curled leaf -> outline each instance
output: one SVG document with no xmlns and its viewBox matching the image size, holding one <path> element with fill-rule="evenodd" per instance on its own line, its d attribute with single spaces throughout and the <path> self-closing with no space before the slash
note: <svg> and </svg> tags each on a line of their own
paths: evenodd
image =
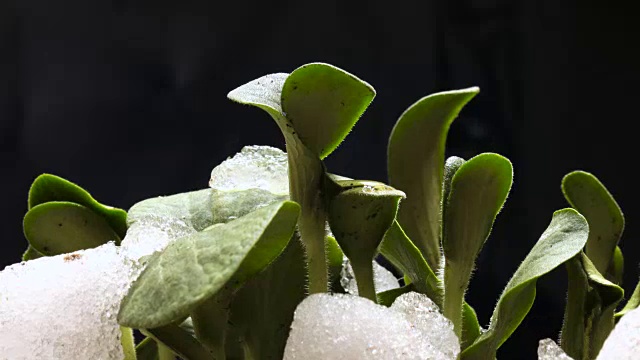
<svg viewBox="0 0 640 360">
<path fill-rule="evenodd" d="M 485 153 L 472 158 L 460 166 L 453 177 L 449 196 L 444 202 L 445 213 L 443 233 L 444 269 L 444 301 L 443 314 L 453 322 L 456 333 L 460 338 L 462 331 L 462 316 L 464 297 L 476 259 L 491 231 L 494 222 L 506 199 L 511 187 L 513 178 L 513 169 L 509 160 L 497 154 Z"/>
<path fill-rule="evenodd" d="M 445 142 L 450 125 L 464 106 L 468 102 L 480 91 L 477 87 L 438 93 L 422 98 L 411 106 L 400 116 L 391 133 L 388 146 L 388 174 L 390 185 L 405 192 L 408 197 L 399 211 L 398 218 L 399 222 L 424 256 L 431 268 L 435 269 L 440 266 L 441 218 L 441 206 L 443 179 L 443 171 L 445 163 Z"/>
<path fill-rule="evenodd" d="M 588 236 L 588 225 L 585 218 L 573 209 L 563 209 L 555 212 L 550 224 L 511 278 L 504 290 L 494 310 L 489 328 L 479 336 L 477 340 L 461 354 L 461 359 L 494 359 L 498 348 L 517 328 L 529 311 L 535 299 L 537 279 L 569 260 L 579 253 L 586 243 Z"/>
<path fill-rule="evenodd" d="M 288 122 L 282 111 L 281 100 L 282 89 L 289 74 L 285 73 L 276 73 L 267 75 L 249 82 L 235 89 L 228 93 L 228 98 L 234 101 L 242 104 L 255 106 L 269 113 L 283 132 L 290 132 L 291 125 L 287 126 Z"/>
<path fill-rule="evenodd" d="M 48 202 L 72 202 L 83 206 L 93 211 L 104 219 L 118 236 L 119 239 L 124 238 L 127 228 L 126 220 L 127 214 L 124 210 L 115 208 L 102 204 L 97 201 L 85 190 L 79 186 L 69 181 L 57 176 L 49 174 L 42 174 L 34 180 L 29 191 L 28 204 L 29 209 L 41 204 Z"/>
<path fill-rule="evenodd" d="M 329 223 L 337 241 L 344 253 L 350 260 L 357 280 L 359 294 L 376 302 L 376 294 L 373 282 L 373 271 L 371 262 L 376 254 L 387 230 L 394 221 L 400 200 L 404 197 L 404 193 L 384 184 L 370 181 L 361 181 L 343 180 L 335 183 L 343 189 L 329 200 Z"/>
<path fill-rule="evenodd" d="M 25 216 L 23 224 L 25 235 L 36 252 L 48 256 L 70 253 L 79 250 L 97 247 L 111 241 L 120 241 L 119 237 L 103 217 L 86 207 L 72 202 L 51 201 L 37 205 L 29 210 Z"/>
<path fill-rule="evenodd" d="M 587 255 L 601 274 L 606 274 L 610 263 L 614 256 L 616 247 L 624 229 L 624 217 L 620 208 L 613 197 L 600 181 L 596 177 L 589 173 L 581 171 L 575 171 L 565 176 L 562 181 L 562 190 L 568 202 L 586 218 L 589 223 L 590 232 L 585 251 Z"/>
<path fill-rule="evenodd" d="M 624 291 L 618 286 L 607 280 L 600 274 L 587 256 L 582 252 L 574 258 L 567 262 L 568 284 L 567 300 L 560 342 L 562 349 L 570 356 L 575 359 L 595 359 L 614 326 L 614 312 L 617 305 L 622 299 Z"/>
<path fill-rule="evenodd" d="M 374 98 L 376 93 L 370 85 L 353 75 L 332 65 L 321 63 L 310 63 L 302 66 L 292 72 L 287 78 L 282 89 L 281 103 L 283 112 L 295 130 L 297 135 L 304 144 L 322 159 L 334 151 L 347 135 Z"/>
</svg>

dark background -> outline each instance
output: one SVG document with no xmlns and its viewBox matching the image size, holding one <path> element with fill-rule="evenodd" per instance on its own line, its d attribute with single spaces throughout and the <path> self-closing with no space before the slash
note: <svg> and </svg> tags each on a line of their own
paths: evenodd
<svg viewBox="0 0 640 360">
<path fill-rule="evenodd" d="M 169 1 L 3 0 L 0 4 L 0 183 L 4 192 L 0 204 L 0 267 L 18 261 L 26 245 L 21 228 L 29 184 L 39 173 L 50 172 L 71 180 L 90 190 L 99 201 L 127 209 L 140 199 L 206 187 L 211 168 L 249 143 L 284 147 L 283 139 L 273 121 L 263 112 L 227 101 L 227 91 L 269 72 L 288 72 L 307 62 L 320 61 L 334 64 L 370 82 L 378 91 L 377 98 L 342 146 L 326 161 L 330 171 L 352 177 L 386 181 L 385 158 L 387 137 L 400 112 L 419 98 L 432 92 L 478 85 L 482 90 L 451 127 L 447 153 L 467 158 L 484 151 L 498 152 L 513 160 L 516 180 L 508 201 L 481 256 L 467 297 L 485 326 L 502 288 L 550 221 L 553 210 L 567 206 L 560 191 L 560 178 L 570 170 L 581 169 L 595 173 L 615 196 L 626 215 L 627 227 L 621 244 L 626 258 L 625 290 L 630 294 L 638 278 L 640 228 L 634 220 L 640 218 L 639 190 L 635 172 L 637 104 L 640 93 L 639 31 L 630 4 L 548 0 L 525 2 L 499 0 L 326 2 L 234 1 L 219 4 L 213 0 Z M 499 353 L 499 359 L 534 359 L 538 339 L 557 337 L 561 325 L 566 287 L 564 268 L 539 281 L 537 300 L 531 313 Z"/>
</svg>

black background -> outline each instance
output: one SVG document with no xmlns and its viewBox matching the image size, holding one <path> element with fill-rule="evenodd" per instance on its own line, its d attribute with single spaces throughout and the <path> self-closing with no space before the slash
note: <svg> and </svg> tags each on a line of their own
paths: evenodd
<svg viewBox="0 0 640 360">
<path fill-rule="evenodd" d="M 400 113 L 419 98 L 432 92 L 478 85 L 482 90 L 451 127 L 446 153 L 467 158 L 484 151 L 503 153 L 515 163 L 515 181 L 509 200 L 495 224 L 494 231 L 480 257 L 467 297 L 485 326 L 503 286 L 550 221 L 553 211 L 567 206 L 560 191 L 560 178 L 573 169 L 594 172 L 615 196 L 626 215 L 627 227 L 621 244 L 626 259 L 625 290 L 630 294 L 638 278 L 640 228 L 634 220 L 640 218 L 639 192 L 635 172 L 637 104 L 640 93 L 639 32 L 631 6 L 622 2 L 470 0 L 406 2 L 402 1 L 337 2 L 233 1 L 220 4 L 211 0 L 165 1 L 5 0 L 0 3 L 0 178 L 1 190 L 0 267 L 17 262 L 26 246 L 21 227 L 29 184 L 39 173 L 48 172 L 63 176 L 90 190 L 97 200 L 126 209 L 143 198 L 205 188 L 212 167 L 250 143 L 285 147 L 274 121 L 261 111 L 232 103 L 225 98 L 228 91 L 259 76 L 274 72 L 288 72 L 305 63 L 316 61 L 332 63 L 371 83 L 379 95 L 341 147 L 326 161 L 330 171 L 356 178 L 386 181 L 385 158 L 388 134 Z M 561 268 L 539 281 L 537 300 L 530 315 L 499 351 L 499 359 L 534 359 L 538 340 L 557 337 L 561 325 L 566 287 L 565 271 Z"/>
</svg>

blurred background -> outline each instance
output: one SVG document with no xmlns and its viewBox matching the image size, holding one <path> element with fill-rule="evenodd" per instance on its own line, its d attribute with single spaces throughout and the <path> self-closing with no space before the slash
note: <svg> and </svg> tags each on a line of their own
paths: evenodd
<svg viewBox="0 0 640 360">
<path fill-rule="evenodd" d="M 560 180 L 569 170 L 581 169 L 595 173 L 614 195 L 626 215 L 627 225 L 621 244 L 626 259 L 625 290 L 629 296 L 638 279 L 640 224 L 640 193 L 635 172 L 637 106 L 640 96 L 640 35 L 630 1 L 607 4 L 593 1 L 425 0 L 418 2 L 347 2 L 233 1 L 222 4 L 209 0 L 163 1 L 3 0 L 0 4 L 0 183 L 4 192 L 0 204 L 0 268 L 18 261 L 26 246 L 21 225 L 31 181 L 42 172 L 57 174 L 86 188 L 101 202 L 126 209 L 142 199 L 206 187 L 211 168 L 248 144 L 262 144 L 284 148 L 284 141 L 272 120 L 259 110 L 234 104 L 225 98 L 230 90 L 267 73 L 288 72 L 305 63 L 319 61 L 331 63 L 359 76 L 377 88 L 378 96 L 348 138 L 326 162 L 332 172 L 356 178 L 386 181 L 386 143 L 391 129 L 401 112 L 418 99 L 433 92 L 477 85 L 482 91 L 452 124 L 446 154 L 470 157 L 481 152 L 498 152 L 513 160 L 516 178 L 509 198 L 482 253 L 466 299 L 477 309 L 481 323 L 487 326 L 494 304 L 508 279 L 551 220 L 552 211 L 567 206 L 560 191 Z M 566 273 L 562 267 L 539 281 L 537 301 L 528 317 L 498 353 L 499 359 L 534 359 L 539 338 L 557 338 L 561 326 L 566 288 Z"/>
</svg>

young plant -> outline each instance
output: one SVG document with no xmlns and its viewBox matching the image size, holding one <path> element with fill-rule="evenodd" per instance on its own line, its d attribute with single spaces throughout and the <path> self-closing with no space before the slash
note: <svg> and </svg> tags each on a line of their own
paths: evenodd
<svg viewBox="0 0 640 360">
<path fill-rule="evenodd" d="M 66 359 L 106 358 L 121 359 L 296 359 L 396 357 L 430 358 L 495 359 L 500 346 L 514 333 L 535 302 L 537 279 L 564 264 L 570 277 L 560 346 L 574 359 L 595 359 L 618 319 L 640 305 L 640 284 L 621 312 L 615 311 L 622 298 L 623 255 L 618 245 L 625 221 L 612 196 L 593 175 L 582 172 L 570 173 L 563 181 L 563 192 L 572 207 L 554 212 L 550 224 L 504 288 L 486 329 L 465 297 L 477 257 L 488 240 L 513 183 L 513 164 L 500 154 L 484 153 L 466 160 L 456 157 L 444 158 L 447 131 L 460 111 L 480 90 L 475 88 L 437 93 L 420 99 L 399 117 L 388 143 L 389 184 L 329 174 L 323 161 L 343 140 L 376 95 L 372 87 L 353 75 L 328 64 L 312 63 L 288 73 L 269 74 L 229 92 L 229 99 L 263 109 L 274 119 L 285 139 L 287 152 L 261 146 L 245 147 L 239 154 L 214 169 L 209 189 L 143 200 L 126 211 L 101 205 L 79 186 L 46 173 L 35 180 L 29 193 L 29 209 L 24 219 L 24 231 L 29 244 L 23 263 L 0 272 L 0 353 L 11 358 L 37 358 L 47 351 Z M 51 294 L 63 294 L 69 299 L 83 299 L 85 290 L 93 295 L 81 303 L 89 310 L 68 321 L 71 326 L 40 333 L 33 321 L 62 307 Z M 76 267 L 84 266 L 99 280 L 79 292 L 68 282 L 71 293 L 46 283 L 28 284 L 21 280 L 24 276 L 52 271 L 62 279 L 81 279 Z M 372 260 L 383 257 L 403 279 L 403 287 L 393 277 L 391 290 L 381 291 Z M 345 256 L 352 266 L 360 297 L 333 294 L 348 292 L 340 280 Z M 99 336 L 87 335 L 87 325 L 107 330 Z M 132 329 L 138 330 L 142 338 L 134 349 Z M 101 268 L 100 258 L 111 261 L 113 269 Z M 16 314 L 26 314 L 32 318 L 18 322 Z M 23 343 L 34 333 L 38 341 Z M 398 331 L 386 335 L 386 325 Z M 29 299 L 40 296 L 37 306 Z"/>
<path fill-rule="evenodd" d="M 326 292 L 328 283 L 324 237 L 326 214 L 321 195 L 322 182 L 324 170 L 321 160 L 333 152 L 346 136 L 375 96 L 375 91 L 371 86 L 353 75 L 330 65 L 317 63 L 305 65 L 295 70 L 290 74 L 272 74 L 250 82 L 230 92 L 228 96 L 231 100 L 258 107 L 269 113 L 276 122 L 285 137 L 289 166 L 290 198 L 301 205 L 302 211 L 298 227 L 306 252 L 307 265 L 309 273 L 309 293 Z"/>
<path fill-rule="evenodd" d="M 614 327 L 616 319 L 637 307 L 640 285 L 636 289 L 624 308 L 616 315 L 616 308 L 623 298 L 624 292 L 621 287 L 623 268 L 623 256 L 618 244 L 624 228 L 624 216 L 614 198 L 599 180 L 591 174 L 583 171 L 575 171 L 565 176 L 562 182 L 562 190 L 568 202 L 585 216 L 589 224 L 590 233 L 584 251 L 567 263 L 568 284 L 567 301 L 560 341 L 561 348 L 574 359 L 595 359 L 599 353 Z"/>
</svg>

